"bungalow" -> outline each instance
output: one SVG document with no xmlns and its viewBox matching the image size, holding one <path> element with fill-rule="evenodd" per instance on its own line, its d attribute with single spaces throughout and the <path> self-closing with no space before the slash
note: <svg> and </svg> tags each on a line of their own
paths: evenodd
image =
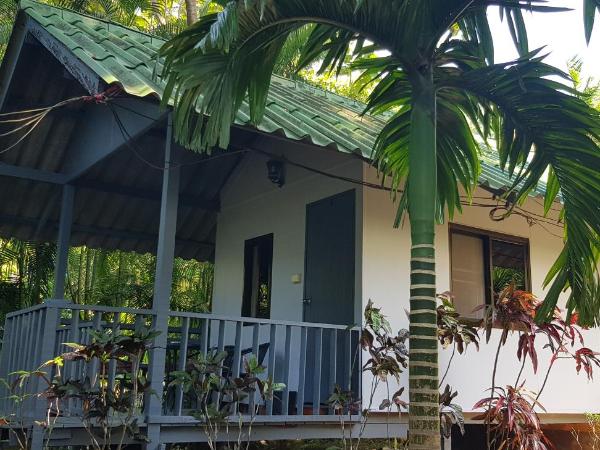
<svg viewBox="0 0 600 450">
<path fill-rule="evenodd" d="M 410 239 L 408 226 L 393 228 L 396 207 L 367 160 L 378 131 L 385 124 L 381 118 L 360 115 L 362 104 L 291 80 L 274 77 L 264 120 L 258 127 L 251 126 L 246 105 L 236 118 L 229 149 L 202 156 L 179 147 L 172 139 L 170 111 L 158 108 L 163 86 L 153 77 L 154 57 L 163 40 L 116 24 L 28 0 L 23 0 L 0 73 L 0 108 L 2 113 L 42 107 L 77 98 L 49 115 L 19 144 L 10 149 L 6 137 L 0 140 L 0 236 L 33 241 L 57 241 L 54 296 L 43 304 L 7 316 L 0 360 L 0 378 L 18 369 L 32 370 L 62 350 L 64 342 L 84 341 L 90 329 L 119 329 L 122 318 L 161 329 L 148 369 L 153 389 L 160 394 L 169 371 L 183 368 L 191 350 L 226 349 L 231 355 L 232 372 L 239 373 L 245 353 L 257 354 L 269 375 L 286 386 L 277 401 L 266 401 L 255 424 L 255 439 L 339 437 L 339 420 L 325 404 L 336 383 L 360 392 L 362 382 L 355 357 L 363 309 L 370 299 L 383 308 L 395 330 L 407 327 Z M 523 213 L 494 221 L 502 210 L 493 193 L 511 183 L 492 158 L 483 155 L 481 184 L 461 213 L 437 227 L 438 292 L 453 291 L 459 312 L 468 317 L 476 306 L 490 301 L 494 291 L 493 272 L 507 270 L 518 275 L 522 287 L 543 296 L 542 280 L 563 245 L 557 217 L 543 218 L 543 184 L 522 207 Z M 148 311 L 73 304 L 65 300 L 64 283 L 69 245 L 156 253 L 157 261 L 153 308 Z M 547 424 L 578 424 L 600 404 L 599 384 L 577 378 L 572 365 L 558 361 L 548 383 L 541 419 Z M 150 396 L 139 424 L 149 438 L 148 450 L 179 442 L 201 442 L 206 440 L 178 391 L 172 396 Z M 212 314 L 168 310 L 173 257 L 215 262 Z M 498 335 L 495 331 L 491 344 L 456 357 L 446 381 L 460 392 L 459 402 L 471 418 L 474 403 L 486 393 Z M 64 409 L 50 440 L 50 445 L 74 445 L 87 441 L 80 420 Z M 407 422 L 374 411 L 365 432 L 367 436 L 403 435 Z M 496 385 L 512 384 L 521 366 L 514 355 L 517 336 L 509 337 L 511 349 L 500 356 Z M 26 427 L 44 416 L 44 405 L 39 400 L 20 413 Z M 549 362 L 549 353 L 544 353 L 536 376 L 527 364 L 522 379 L 537 380 Z M 32 432 L 32 448 L 41 448 L 41 433 Z M 587 340 L 600 343 L 600 331 L 588 330 Z M 8 413 L 10 406 L 7 399 L 0 400 L 0 415 Z M 441 367 L 448 362 L 450 351 L 441 351 Z M 383 389 L 376 393 L 375 406 L 385 396 Z M 369 379 L 365 378 L 363 397 L 368 398 Z M 86 368 L 72 367 L 73 377 Z M 108 101 L 99 93 L 117 94 Z"/>
</svg>

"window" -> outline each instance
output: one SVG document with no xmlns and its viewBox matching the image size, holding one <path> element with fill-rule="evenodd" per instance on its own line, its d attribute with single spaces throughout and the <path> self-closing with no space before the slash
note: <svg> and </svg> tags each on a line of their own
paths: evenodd
<svg viewBox="0 0 600 450">
<path fill-rule="evenodd" d="M 530 290 L 529 259 L 529 244 L 527 239 L 490 232 L 451 224 L 450 229 L 451 263 L 451 290 L 454 296 L 457 310 L 463 318 L 482 318 L 483 311 L 473 312 L 477 307 L 484 304 L 491 304 L 493 298 L 509 284 L 514 283 L 517 289 Z"/>
<path fill-rule="evenodd" d="M 273 253 L 273 233 L 245 241 L 244 252 L 244 284 L 242 308 L 242 316 L 246 317 L 265 318 L 270 318 L 271 294 L 271 280 Z"/>
</svg>

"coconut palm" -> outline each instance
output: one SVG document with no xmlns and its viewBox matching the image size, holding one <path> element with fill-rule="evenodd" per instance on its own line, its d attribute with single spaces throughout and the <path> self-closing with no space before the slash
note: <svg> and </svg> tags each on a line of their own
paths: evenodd
<svg viewBox="0 0 600 450">
<path fill-rule="evenodd" d="M 461 189 L 470 195 L 478 181 L 480 145 L 496 149 L 501 165 L 515 180 L 506 196 L 522 203 L 541 178 L 547 176 L 546 213 L 561 192 L 565 230 L 564 248 L 547 277 L 548 292 L 541 316 L 550 314 L 562 291 L 569 288 L 569 311 L 577 309 L 585 323 L 600 322 L 600 307 L 595 296 L 597 255 L 600 248 L 600 149 L 600 117 L 575 93 L 566 74 L 544 63 L 542 52 L 529 50 L 522 11 L 547 12 L 564 10 L 541 0 L 239 0 L 226 3 L 222 12 L 205 17 L 163 46 L 164 63 L 162 75 L 168 83 L 162 102 L 173 102 L 176 137 L 183 145 L 201 151 L 217 146 L 227 147 L 230 136 L 230 126 L 243 100 L 248 102 L 253 123 L 261 122 L 272 73 L 287 38 L 307 24 L 314 26 L 300 58 L 301 67 L 320 62 L 323 69 L 340 70 L 350 55 L 354 70 L 363 71 L 358 81 L 373 86 L 365 112 L 386 113 L 387 123 L 377 138 L 372 160 L 381 173 L 399 191 L 398 218 L 408 211 L 412 238 L 410 302 L 409 437 L 411 449 L 439 449 L 437 333 L 436 324 L 434 223 L 461 208 Z M 493 43 L 486 13 L 490 6 L 498 7 L 507 23 L 521 58 L 508 63 L 494 64 Z M 589 40 L 597 1 L 586 0 L 585 31 Z"/>
</svg>

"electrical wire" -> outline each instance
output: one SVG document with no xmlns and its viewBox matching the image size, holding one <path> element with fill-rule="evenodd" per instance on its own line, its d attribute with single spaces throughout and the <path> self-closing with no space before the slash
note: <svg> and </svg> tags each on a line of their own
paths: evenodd
<svg viewBox="0 0 600 450">
<path fill-rule="evenodd" d="M 530 226 L 538 225 L 547 232 L 556 237 L 562 238 L 562 236 L 552 232 L 542 224 L 551 225 L 563 229 L 562 225 L 549 219 L 529 211 L 517 206 L 510 207 L 498 200 L 494 203 L 488 203 L 474 202 L 469 199 L 475 199 L 494 200 L 487 197 L 477 196 L 470 197 L 461 195 L 461 205 L 486 208 L 490 208 L 490 218 L 495 221 L 501 221 L 511 215 L 519 216 L 524 218 Z M 278 159 L 286 163 L 320 175 L 346 182 L 363 186 L 368 188 L 395 193 L 402 193 L 402 189 L 395 189 L 382 185 L 339 175 L 299 163 L 284 156 L 278 155 L 260 149 L 252 148 L 248 149 L 252 151 L 269 157 L 274 159 Z M 505 210 L 501 217 L 494 217 L 494 213 Z"/>
<path fill-rule="evenodd" d="M 383 190 L 390 192 L 402 193 L 403 191 L 398 189 L 396 190 L 376 183 L 372 183 L 352 178 L 334 174 L 293 161 L 284 156 L 279 156 L 266 151 L 254 148 L 249 148 L 250 151 L 262 154 L 269 157 L 280 160 L 294 166 L 331 178 L 346 182 L 376 189 Z"/>
<path fill-rule="evenodd" d="M 116 104 L 107 103 L 107 105 L 111 111 L 124 140 L 125 144 L 140 161 L 152 168 L 157 170 L 162 171 L 184 167 L 188 167 L 202 164 L 223 158 L 245 153 L 249 150 L 237 150 L 210 156 L 210 157 L 187 163 L 182 163 L 170 164 L 167 166 L 161 166 L 154 163 L 145 158 L 135 142 L 133 138 L 126 128 L 117 112 L 112 108 Z M 153 117 L 152 120 L 156 120 Z"/>
<path fill-rule="evenodd" d="M 372 189 L 381 190 L 395 194 L 401 194 L 404 190 L 397 188 L 393 188 L 380 184 L 335 174 L 294 161 L 282 155 L 277 155 L 257 148 L 246 148 L 219 154 L 210 157 L 187 163 L 169 164 L 168 167 L 156 164 L 144 157 L 115 108 L 119 108 L 154 122 L 155 118 L 118 103 L 112 102 L 123 90 L 119 87 L 113 86 L 105 92 L 91 96 L 82 96 L 64 100 L 49 107 L 25 110 L 0 114 L 0 124 L 21 124 L 16 128 L 0 134 L 0 138 L 15 134 L 22 130 L 26 130 L 14 143 L 5 148 L 0 150 L 0 154 L 6 153 L 23 142 L 50 113 L 67 105 L 78 102 L 94 102 L 108 106 L 127 147 L 137 159 L 149 167 L 159 171 L 202 164 L 222 158 L 246 153 L 250 151 L 262 154 L 268 157 L 278 159 L 286 163 L 323 176 Z M 502 201 L 495 196 L 491 198 L 480 196 L 467 196 L 461 195 L 460 205 L 486 208 L 490 208 L 489 217 L 495 221 L 501 221 L 512 215 L 522 216 L 530 226 L 537 225 L 553 236 L 562 237 L 548 230 L 543 224 L 557 227 L 562 229 L 563 225 L 539 214 L 527 210 L 519 206 Z M 473 199 L 486 200 L 492 200 L 496 199 L 496 203 L 485 203 L 473 202 Z M 538 199 L 532 198 L 537 204 L 544 206 Z M 559 212 L 557 208 L 551 207 L 550 209 Z"/>
<path fill-rule="evenodd" d="M 116 107 L 134 114 L 147 119 L 151 121 L 156 121 L 156 118 L 146 114 L 140 112 L 119 103 L 113 102 L 111 104 Z"/>
<path fill-rule="evenodd" d="M 0 150 L 1 155 L 15 148 L 27 138 L 48 115 L 52 112 L 68 105 L 80 102 L 84 102 L 107 103 L 109 99 L 113 98 L 118 95 L 122 91 L 120 87 L 116 86 L 111 86 L 105 91 L 94 95 L 80 96 L 64 100 L 50 106 L 0 114 L 0 124 L 4 124 L 21 123 L 21 125 L 6 132 L 0 134 L 0 137 L 5 137 L 13 135 L 17 135 L 23 130 L 23 134 L 19 136 L 15 142 Z M 26 117 L 19 117 L 24 115 Z"/>
</svg>

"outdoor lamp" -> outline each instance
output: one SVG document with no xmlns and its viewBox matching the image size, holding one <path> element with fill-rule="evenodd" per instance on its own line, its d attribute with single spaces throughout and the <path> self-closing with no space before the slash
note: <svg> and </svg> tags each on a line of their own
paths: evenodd
<svg viewBox="0 0 600 450">
<path fill-rule="evenodd" d="M 272 159 L 267 161 L 268 178 L 272 183 L 276 184 L 280 187 L 284 186 L 285 181 L 284 170 L 284 165 L 282 161 L 278 160 Z"/>
</svg>

